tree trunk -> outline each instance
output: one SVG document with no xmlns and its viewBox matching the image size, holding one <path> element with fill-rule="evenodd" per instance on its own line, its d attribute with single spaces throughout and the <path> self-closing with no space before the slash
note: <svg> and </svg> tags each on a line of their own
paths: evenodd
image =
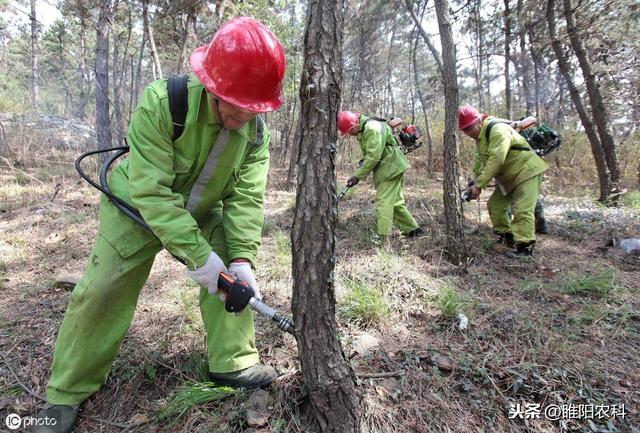
<svg viewBox="0 0 640 433">
<path fill-rule="evenodd" d="M 326 1 L 312 0 L 308 2 L 304 65 L 300 88 L 302 123 L 306 126 L 301 132 L 296 208 L 292 233 L 293 273 L 294 287 L 292 305 L 296 326 L 295 330 L 302 370 L 315 422 L 320 432 L 340 432 L 359 433 L 362 419 L 362 398 L 356 387 L 356 378 L 340 345 L 335 317 L 334 269 L 336 240 L 335 235 L 336 218 L 335 159 L 337 136 L 336 121 L 340 106 L 342 71 L 343 0 Z"/>
<path fill-rule="evenodd" d="M 445 102 L 445 128 L 443 141 L 444 155 L 444 175 L 443 184 L 444 192 L 443 196 L 447 237 L 447 252 L 452 262 L 458 265 L 466 265 L 466 249 L 464 243 L 462 204 L 459 192 L 459 151 L 456 133 L 458 116 L 457 112 L 458 108 L 459 93 L 457 79 L 456 54 L 450 20 L 448 0 L 435 0 L 435 6 L 439 29 L 442 49 L 443 79 Z"/>
<path fill-rule="evenodd" d="M 389 112 L 387 107 L 387 112 L 390 116 L 394 116 L 396 111 L 395 107 L 392 82 L 393 76 L 393 69 L 392 65 L 395 66 L 393 62 L 396 58 L 396 54 L 393 49 L 394 42 L 396 34 L 396 20 L 394 16 L 391 35 L 389 43 L 388 54 L 387 58 L 386 81 L 386 85 L 389 102 L 386 106 L 391 108 Z"/>
<path fill-rule="evenodd" d="M 504 67 L 505 89 L 505 102 L 506 118 L 510 120 L 512 116 L 511 99 L 511 91 L 510 68 L 511 46 L 510 48 L 511 40 L 511 28 L 512 22 L 511 11 L 509 3 L 509 0 L 504 0 L 504 8 L 505 30 L 504 35 L 505 39 L 504 46 L 505 60 Z"/>
<path fill-rule="evenodd" d="M 132 96 L 133 100 L 137 100 L 139 98 L 140 90 L 142 86 L 142 65 L 147 38 L 143 35 L 139 52 L 136 69 L 135 79 L 132 84 L 133 88 Z M 132 113 L 135 109 L 135 105 L 133 103 L 130 107 L 131 113 L 130 111 L 130 118 Z"/>
<path fill-rule="evenodd" d="M 535 115 L 537 118 L 541 118 L 540 104 L 541 82 L 540 71 L 542 67 L 542 62 L 541 55 L 538 49 L 534 47 L 534 28 L 533 24 L 529 23 L 527 27 L 527 33 L 529 37 L 529 50 L 533 61 L 534 81 L 534 97 Z"/>
<path fill-rule="evenodd" d="M 433 156 L 432 152 L 433 146 L 427 110 L 427 104 L 420 86 L 420 81 L 417 66 L 417 46 L 418 38 L 416 33 L 415 44 L 412 54 L 412 61 L 413 65 L 415 86 L 421 106 L 425 123 L 425 133 L 427 141 L 427 177 L 433 177 Z"/>
<path fill-rule="evenodd" d="M 109 109 L 109 23 L 111 20 L 111 0 L 101 0 L 99 17 L 96 29 L 96 64 L 95 68 L 96 74 L 96 131 L 98 146 L 99 150 L 112 147 L 111 142 L 112 142 Z M 105 159 L 106 155 L 102 158 Z"/>
<path fill-rule="evenodd" d="M 616 153 L 614 141 L 609 128 L 609 117 L 607 109 L 603 102 L 603 98 L 598 85 L 580 35 L 574 21 L 574 15 L 571 3 L 571 0 L 564 0 L 564 13 L 567 25 L 567 30 L 572 46 L 577 58 L 584 77 L 591 108 L 593 119 L 596 126 L 607 165 L 611 182 L 610 191 L 616 193 L 620 191 L 619 181 L 620 173 Z M 614 205 L 619 196 L 618 193 L 611 196 Z"/>
<path fill-rule="evenodd" d="M 534 99 L 535 83 L 532 87 L 531 76 L 531 63 L 528 57 L 527 52 L 528 52 L 526 39 L 527 33 L 527 22 L 526 9 L 523 9 L 523 0 L 517 0 L 516 11 L 517 20 L 519 24 L 519 30 L 518 35 L 520 52 L 519 55 L 519 60 L 521 69 L 522 83 L 522 90 L 525 101 L 525 115 L 531 115 L 534 113 L 535 105 Z"/>
<path fill-rule="evenodd" d="M 153 34 L 153 29 L 149 21 L 149 0 L 142 0 L 143 12 L 143 20 L 144 32 L 146 35 L 149 45 L 153 61 L 154 69 L 154 80 L 163 77 L 161 66 Z"/>
<path fill-rule="evenodd" d="M 180 74 L 184 65 L 186 54 L 187 45 L 189 34 L 189 27 L 195 25 L 196 19 L 196 13 L 192 10 L 188 12 L 186 18 L 185 29 L 181 43 L 181 47 L 178 62 L 176 66 L 176 75 Z"/>
<path fill-rule="evenodd" d="M 286 184 L 289 186 L 292 186 L 296 172 L 296 168 L 299 160 L 300 154 L 300 138 L 302 130 L 302 109 L 300 109 L 297 117 L 295 123 L 295 128 L 293 142 L 293 147 L 291 150 Z"/>
<path fill-rule="evenodd" d="M 477 69 L 478 79 L 479 109 L 487 111 L 489 107 L 485 105 L 485 89 L 483 83 L 485 76 L 484 65 L 485 55 L 484 50 L 485 46 L 484 39 L 484 32 L 482 18 L 480 11 L 481 7 L 481 0 L 476 0 L 474 5 L 475 27 L 477 45 L 478 61 L 478 65 Z M 489 97 L 490 100 L 490 93 L 488 93 Z"/>
<path fill-rule="evenodd" d="M 38 24 L 36 16 L 36 0 L 31 0 L 31 13 L 30 15 L 31 27 L 31 97 L 32 109 L 37 112 L 39 101 L 38 72 L 38 51 L 37 47 L 38 35 Z"/>
<path fill-rule="evenodd" d="M 548 0 L 546 15 L 552 47 L 558 61 L 558 67 L 568 87 L 569 92 L 590 143 L 596 166 L 599 178 L 600 192 L 599 201 L 606 202 L 611 192 L 611 184 L 610 175 L 607 169 L 604 152 L 592 122 L 587 112 L 583 103 L 579 92 L 573 80 L 568 61 L 563 51 L 561 43 L 556 34 L 555 13 L 555 0 Z"/>
<path fill-rule="evenodd" d="M 438 51 L 431 41 L 428 34 L 426 32 L 422 27 L 420 21 L 413 10 L 412 4 L 410 0 L 405 0 L 405 5 L 410 14 L 419 33 L 422 37 L 424 41 L 429 49 L 437 65 L 439 72 L 443 75 L 443 67 L 439 52 Z"/>
<path fill-rule="evenodd" d="M 88 95 L 89 91 L 88 86 L 86 62 L 87 55 L 86 48 L 86 39 L 87 15 L 84 9 L 80 10 L 79 47 L 79 56 L 80 54 L 79 63 L 79 98 L 76 115 L 80 120 L 84 120 L 86 116 L 86 108 L 88 101 Z"/>
</svg>

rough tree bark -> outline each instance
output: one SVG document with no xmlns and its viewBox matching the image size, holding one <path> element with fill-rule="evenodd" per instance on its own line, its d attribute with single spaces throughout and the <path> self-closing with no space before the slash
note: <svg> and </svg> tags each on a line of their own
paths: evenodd
<svg viewBox="0 0 640 433">
<path fill-rule="evenodd" d="M 611 177 L 606 165 L 605 154 L 591 119 L 588 114 L 582 100 L 578 89 L 573 80 L 568 60 L 564 54 L 562 45 L 556 34 L 555 11 L 555 0 L 547 0 L 547 6 L 546 17 L 549 30 L 549 36 L 551 40 L 551 45 L 558 61 L 558 67 L 568 88 L 572 100 L 590 143 L 598 174 L 599 179 L 600 193 L 599 201 L 606 202 L 611 193 Z"/>
<path fill-rule="evenodd" d="M 96 64 L 95 68 L 96 74 L 96 131 L 98 148 L 103 149 L 111 147 L 112 142 L 109 109 L 109 23 L 111 20 L 111 0 L 101 0 L 99 16 L 96 31 Z M 107 158 L 104 154 L 103 159 Z"/>
<path fill-rule="evenodd" d="M 586 51 L 583 45 L 581 37 L 575 23 L 573 8 L 570 0 L 563 0 L 564 6 L 564 13 L 567 25 L 567 31 L 573 49 L 575 53 L 582 71 L 591 107 L 592 116 L 597 129 L 601 145 L 604 151 L 605 160 L 609 171 L 612 195 L 608 198 L 615 204 L 619 195 L 620 188 L 619 184 L 620 172 L 616 153 L 615 144 L 609 128 L 609 117 L 607 109 L 604 103 L 602 95 Z"/>
<path fill-rule="evenodd" d="M 511 37 L 511 30 L 512 22 L 511 11 L 509 3 L 509 0 L 504 0 L 504 15 L 505 25 L 504 38 L 505 36 L 504 47 L 505 60 L 504 67 L 505 89 L 505 100 L 506 118 L 510 120 L 512 116 L 511 99 L 511 81 L 510 77 Z"/>
<path fill-rule="evenodd" d="M 37 47 L 38 35 L 38 24 L 36 16 L 36 0 L 31 0 L 31 12 L 30 14 L 31 28 L 31 101 L 33 110 L 37 112 L 39 101 L 38 72 L 38 51 Z"/>
<path fill-rule="evenodd" d="M 87 65 L 86 31 L 89 19 L 89 11 L 80 3 L 78 12 L 79 16 L 79 66 L 78 70 L 80 75 L 79 80 L 79 97 L 76 115 L 80 120 L 84 120 L 86 116 L 86 107 L 88 103 L 89 84 L 87 78 Z"/>
<path fill-rule="evenodd" d="M 464 239 L 462 204 L 459 192 L 459 151 L 456 133 L 457 127 L 457 114 L 459 95 L 457 79 L 456 54 L 451 26 L 448 0 L 434 0 L 441 41 L 443 73 L 442 78 L 444 87 L 445 103 L 445 128 L 443 141 L 444 171 L 443 187 L 444 191 L 444 207 L 447 237 L 447 252 L 453 263 L 465 266 L 467 257 Z"/>
<path fill-rule="evenodd" d="M 188 40 L 189 36 L 189 28 L 195 26 L 197 18 L 197 11 L 193 10 L 189 10 L 185 19 L 185 29 L 182 38 L 180 52 L 177 65 L 176 66 L 176 75 L 179 75 L 181 72 L 185 62 L 187 45 Z"/>
<path fill-rule="evenodd" d="M 337 139 L 336 121 L 340 105 L 342 78 L 342 41 L 344 0 L 323 1 L 311 0 L 308 5 L 305 44 L 304 66 L 300 86 L 302 121 L 305 127 L 301 132 L 296 208 L 292 233 L 293 273 L 294 286 L 292 307 L 296 325 L 295 330 L 302 370 L 316 427 L 322 432 L 360 432 L 362 398 L 356 387 L 356 378 L 337 338 L 338 332 L 335 314 L 334 272 L 336 239 L 335 234 L 337 201 L 335 187 L 335 155 Z"/>
<path fill-rule="evenodd" d="M 143 11 L 143 23 L 144 33 L 148 42 L 152 57 L 153 61 L 154 80 L 163 77 L 161 66 L 153 34 L 153 29 L 149 21 L 149 0 L 142 0 Z"/>
<path fill-rule="evenodd" d="M 428 119 L 427 106 L 427 102 L 425 98 L 420 85 L 419 74 L 417 67 L 417 46 L 418 38 L 416 33 L 414 49 L 412 51 L 412 59 L 414 74 L 415 87 L 419 98 L 425 124 L 425 133 L 427 141 L 427 177 L 433 177 L 433 145 L 429 122 Z"/>
</svg>

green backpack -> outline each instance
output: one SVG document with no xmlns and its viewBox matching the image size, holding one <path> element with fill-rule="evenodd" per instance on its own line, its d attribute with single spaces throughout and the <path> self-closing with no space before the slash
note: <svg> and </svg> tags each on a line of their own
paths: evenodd
<svg viewBox="0 0 640 433">
<path fill-rule="evenodd" d="M 515 121 L 500 119 L 492 120 L 492 121 L 487 125 L 485 133 L 487 141 L 489 141 L 490 132 L 493 126 L 498 123 L 504 123 L 508 124 L 522 135 L 527 141 L 531 148 L 516 146 L 512 146 L 509 150 L 526 151 L 533 151 L 543 158 L 558 148 L 561 144 L 561 138 L 557 131 L 543 123 L 538 124 L 534 121 L 523 127 L 519 126 L 521 121 Z"/>
</svg>

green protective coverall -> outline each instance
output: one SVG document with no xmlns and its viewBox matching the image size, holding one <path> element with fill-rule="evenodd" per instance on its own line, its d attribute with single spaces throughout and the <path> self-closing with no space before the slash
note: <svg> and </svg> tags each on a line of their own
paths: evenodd
<svg viewBox="0 0 640 433">
<path fill-rule="evenodd" d="M 390 126 L 383 122 L 371 119 L 360 115 L 360 131 L 357 136 L 363 157 L 362 162 L 354 175 L 361 180 L 366 179 L 370 172 L 373 172 L 373 181 L 377 191 L 376 196 L 376 233 L 380 236 L 389 236 L 394 225 L 405 234 L 419 227 L 406 207 L 403 192 L 403 183 L 404 173 L 409 166 L 409 162 L 397 144 Z"/>
<path fill-rule="evenodd" d="M 128 135 L 130 154 L 114 171 L 109 181 L 112 191 L 138 210 L 157 238 L 123 214 L 104 195 L 101 200 L 99 233 L 89 258 L 86 273 L 74 289 L 57 338 L 50 381 L 47 386 L 47 400 L 53 404 L 78 404 L 97 391 L 104 382 L 118 350 L 130 326 L 139 294 L 149 274 L 156 254 L 163 248 L 185 261 L 190 268 L 202 267 L 213 249 L 227 264 L 233 259 L 244 258 L 254 264 L 260 242 L 263 222 L 263 200 L 269 163 L 269 134 L 265 126 L 261 137 L 257 137 L 256 119 L 251 121 L 238 131 L 224 129 L 212 99 L 193 75 L 188 83 L 188 111 L 183 134 L 172 143 L 173 127 L 168 102 L 166 79 L 155 81 L 147 87 L 131 119 Z M 211 372 L 222 373 L 240 370 L 258 363 L 252 312 L 248 308 L 238 315 L 226 312 L 220 299 L 201 287 L 199 303 L 207 338 L 209 367 Z"/>
<path fill-rule="evenodd" d="M 482 190 L 495 178 L 496 188 L 488 201 L 487 205 L 493 227 L 496 233 L 502 234 L 512 232 L 516 243 L 527 243 L 535 240 L 535 224 L 534 211 L 540 190 L 543 174 L 548 168 L 548 163 L 532 151 L 511 149 L 512 146 L 531 149 L 525 138 L 506 123 L 496 123 L 491 127 L 489 140 L 487 141 L 486 132 L 487 125 L 496 118 L 490 117 L 484 120 L 477 141 L 476 154 L 473 172 L 476 176 L 476 186 Z M 509 216 L 509 208 L 511 208 L 513 219 Z"/>
</svg>

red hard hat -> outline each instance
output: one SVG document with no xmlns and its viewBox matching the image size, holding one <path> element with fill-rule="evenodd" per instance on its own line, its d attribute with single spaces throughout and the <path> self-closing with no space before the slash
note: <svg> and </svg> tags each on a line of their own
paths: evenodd
<svg viewBox="0 0 640 433">
<path fill-rule="evenodd" d="M 483 117 L 474 107 L 466 105 L 468 106 L 460 106 L 458 109 L 458 119 L 459 129 L 463 130 L 467 128 Z"/>
<path fill-rule="evenodd" d="M 359 122 L 360 113 L 353 112 L 349 111 L 341 111 L 338 116 L 338 120 L 337 124 L 339 132 L 343 135 L 347 134 L 353 127 L 355 125 Z"/>
<path fill-rule="evenodd" d="M 215 34 L 210 44 L 199 47 L 191 55 L 190 62 L 195 74 L 207 90 L 228 103 L 253 112 L 265 112 L 277 110 L 283 103 L 284 97 L 282 91 L 286 62 L 283 48 L 276 36 L 265 26 L 253 18 L 239 17 L 225 23 Z"/>
</svg>

